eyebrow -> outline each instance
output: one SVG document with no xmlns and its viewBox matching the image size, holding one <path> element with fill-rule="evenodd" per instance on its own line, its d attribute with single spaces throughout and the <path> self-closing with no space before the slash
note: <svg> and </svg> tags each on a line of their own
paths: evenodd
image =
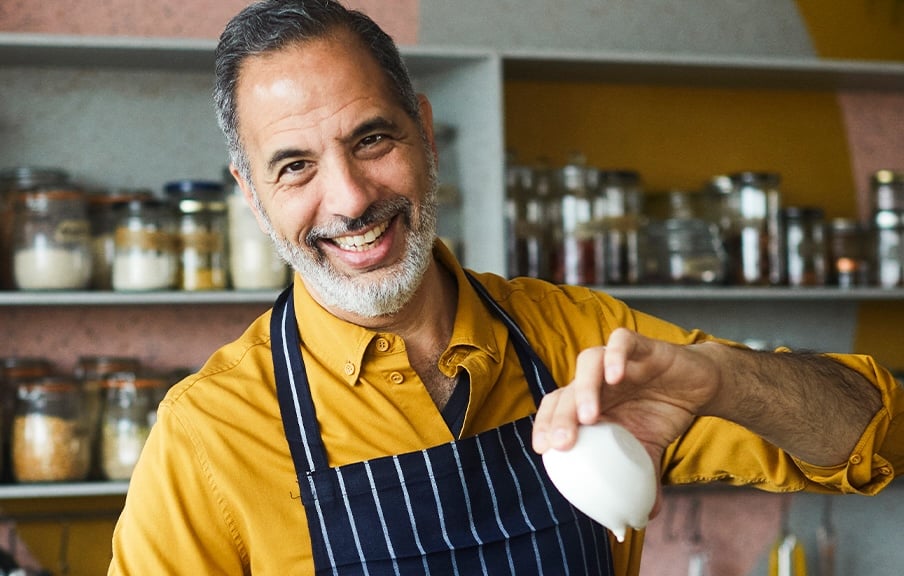
<svg viewBox="0 0 904 576">
<path fill-rule="evenodd" d="M 346 143 L 355 141 L 370 133 L 381 131 L 396 132 L 399 124 L 383 116 L 377 116 L 364 121 L 360 124 L 341 141 Z M 289 158 L 308 157 L 313 154 L 312 150 L 295 148 L 284 148 L 274 152 L 271 156 L 267 163 L 267 171 L 270 172 L 274 169 L 284 160 Z"/>
</svg>

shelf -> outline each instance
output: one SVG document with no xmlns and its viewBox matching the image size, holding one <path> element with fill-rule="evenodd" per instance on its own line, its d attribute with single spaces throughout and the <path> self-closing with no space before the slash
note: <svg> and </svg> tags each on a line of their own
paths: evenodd
<svg viewBox="0 0 904 576">
<path fill-rule="evenodd" d="M 829 301 L 852 302 L 879 301 L 904 301 L 904 289 L 863 288 L 847 289 L 828 287 L 795 288 L 777 287 L 708 287 L 662 286 L 612 287 L 600 286 L 594 288 L 620 299 L 636 301 L 685 301 L 730 302 L 747 301 L 770 302 L 790 301 L 819 302 Z M 0 292 L 0 307 L 33 306 L 132 306 L 155 305 L 226 305 L 259 304 L 272 305 L 280 291 L 263 290 L 259 291 L 225 291 L 200 292 L 182 291 L 139 292 L 74 291 L 20 292 L 12 291 Z"/>
<path fill-rule="evenodd" d="M 576 53 L 508 52 L 503 55 L 505 78 L 511 80 L 589 82 L 663 84 L 720 87 L 824 90 L 833 89 L 857 89 L 904 90 L 904 64 L 895 62 L 878 62 L 822 59 L 730 57 L 679 55 L 652 53 Z"/>
<path fill-rule="evenodd" d="M 0 307 L 29 306 L 77 306 L 190 305 L 255 304 L 273 304 L 280 291 L 262 290 L 260 291 L 202 291 L 117 292 L 95 291 L 0 292 Z"/>
<path fill-rule="evenodd" d="M 92 482 L 58 483 L 10 484 L 0 485 L 0 500 L 9 500 L 43 498 L 58 498 L 104 496 L 114 496 L 125 495 L 129 485 L 128 481 L 117 481 L 113 482 Z"/>
<path fill-rule="evenodd" d="M 430 70 L 442 70 L 444 66 L 456 66 L 469 59 L 478 60 L 494 56 L 502 59 L 505 79 L 518 80 L 617 82 L 797 89 L 904 89 L 904 64 L 896 62 L 866 61 L 808 58 L 725 56 L 639 52 L 493 51 L 456 46 L 399 46 L 414 75 Z M 34 66 L 153 69 L 194 71 L 213 70 L 215 39 L 205 39 L 62 35 L 0 32 L 0 66 Z"/>
</svg>

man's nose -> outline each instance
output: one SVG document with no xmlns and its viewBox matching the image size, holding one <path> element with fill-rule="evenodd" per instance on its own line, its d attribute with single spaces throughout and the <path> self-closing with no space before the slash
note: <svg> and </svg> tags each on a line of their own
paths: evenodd
<svg viewBox="0 0 904 576">
<path fill-rule="evenodd" d="M 369 177 L 365 166 L 347 157 L 334 158 L 325 165 L 326 171 L 324 197 L 324 206 L 329 213 L 353 219 L 361 216 L 375 200 L 373 181 Z"/>
</svg>

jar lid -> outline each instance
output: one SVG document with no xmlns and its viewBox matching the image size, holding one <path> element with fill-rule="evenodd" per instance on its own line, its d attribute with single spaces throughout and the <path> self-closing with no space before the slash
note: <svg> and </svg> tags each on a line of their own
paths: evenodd
<svg viewBox="0 0 904 576">
<path fill-rule="evenodd" d="M 785 218 L 796 220 L 820 220 L 824 218 L 824 211 L 821 207 L 805 206 L 789 206 L 781 209 L 781 212 Z"/>
<path fill-rule="evenodd" d="M 30 393 L 39 392 L 71 392 L 79 390 L 76 380 L 68 376 L 60 375 L 49 375 L 38 378 L 22 382 L 18 384 L 20 392 Z"/>
<path fill-rule="evenodd" d="M 48 359 L 39 357 L 5 357 L 0 362 L 0 380 L 10 382 L 26 379 L 32 379 L 45 376 L 52 371 L 52 367 L 51 363 Z"/>
<path fill-rule="evenodd" d="M 149 189 L 143 188 L 119 188 L 113 189 L 96 190 L 89 193 L 87 197 L 89 204 L 93 207 L 108 206 L 123 203 L 134 200 L 139 200 L 152 197 L 153 193 Z"/>
<path fill-rule="evenodd" d="M 761 171 L 741 171 L 729 175 L 731 180 L 735 185 L 762 186 L 774 187 L 779 185 L 781 180 L 781 175 L 775 172 Z"/>
<path fill-rule="evenodd" d="M 883 169 L 875 172 L 871 177 L 871 182 L 874 186 L 883 185 L 904 185 L 904 172 L 900 172 L 887 169 Z"/>
<path fill-rule="evenodd" d="M 69 174 L 64 169 L 56 167 L 22 166 L 0 169 L 0 188 L 5 189 L 27 189 L 64 184 L 68 183 L 69 179 Z"/>
<path fill-rule="evenodd" d="M 222 211 L 226 209 L 223 184 L 217 181 L 197 180 L 180 180 L 167 183 L 164 187 L 165 194 L 177 207 L 183 213 L 195 213 L 205 211 Z"/>
<path fill-rule="evenodd" d="M 101 386 L 108 389 L 113 388 L 136 389 L 155 388 L 168 385 L 166 380 L 162 377 L 154 375 L 138 374 L 130 372 L 120 372 L 106 375 Z"/>
<path fill-rule="evenodd" d="M 115 213 L 123 215 L 140 215 L 145 212 L 149 211 L 154 212 L 166 212 L 170 210 L 170 203 L 161 198 L 154 196 L 135 198 L 116 204 L 113 209 Z"/>
</svg>

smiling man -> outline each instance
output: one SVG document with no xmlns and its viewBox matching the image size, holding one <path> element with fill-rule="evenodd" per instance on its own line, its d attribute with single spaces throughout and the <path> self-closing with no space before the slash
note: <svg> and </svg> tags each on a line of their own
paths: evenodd
<svg viewBox="0 0 904 576">
<path fill-rule="evenodd" d="M 331 0 L 267 0 L 247 7 L 227 25 L 217 50 L 216 112 L 231 152 L 231 172 L 282 255 L 295 269 L 294 284 L 237 340 L 218 350 L 198 372 L 174 386 L 159 408 L 158 419 L 132 478 L 126 505 L 115 531 L 110 574 L 397 574 L 565 574 L 636 575 L 639 569 L 643 532 L 630 532 L 622 543 L 568 503 L 549 482 L 539 456 L 548 449 L 570 449 L 579 426 L 610 419 L 632 431 L 652 457 L 661 483 L 719 481 L 768 489 L 876 493 L 904 467 L 904 395 L 892 376 L 866 356 L 758 352 L 645 315 L 599 291 L 466 271 L 436 237 L 436 157 L 429 100 L 414 91 L 394 43 L 370 19 Z"/>
</svg>

